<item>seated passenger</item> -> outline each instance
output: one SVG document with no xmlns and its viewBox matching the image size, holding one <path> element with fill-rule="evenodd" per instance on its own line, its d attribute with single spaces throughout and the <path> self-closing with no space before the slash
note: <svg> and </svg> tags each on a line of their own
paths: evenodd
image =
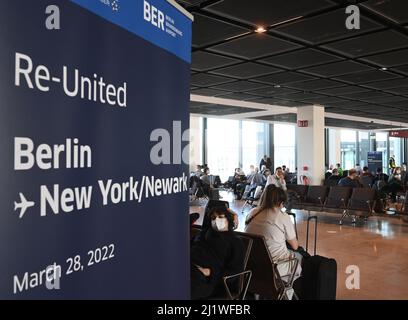
<svg viewBox="0 0 408 320">
<path fill-rule="evenodd" d="M 294 251 L 298 250 L 299 246 L 296 236 L 295 228 L 289 215 L 281 211 L 287 199 L 286 193 L 282 189 L 272 185 L 268 185 L 262 195 L 259 207 L 252 210 L 247 217 L 245 231 L 247 232 L 264 236 L 273 261 L 275 263 L 281 262 L 293 257 L 297 258 L 299 262 L 296 270 L 295 279 L 299 277 L 301 273 L 301 267 L 302 255 Z M 294 266 L 292 261 L 278 265 L 278 271 L 282 277 L 288 275 Z M 293 251 L 288 249 L 287 244 L 288 243 Z"/>
<path fill-rule="evenodd" d="M 271 185 L 273 185 L 277 187 L 277 188 L 281 188 L 282 190 L 286 191 L 287 189 L 285 178 L 285 176 L 281 167 L 277 167 L 275 173 L 276 174 L 268 176 L 266 186 Z"/>
<path fill-rule="evenodd" d="M 234 226 L 233 215 L 225 208 L 215 208 L 211 213 L 211 226 L 200 240 L 192 243 L 191 252 L 191 293 L 192 299 L 203 299 L 211 297 L 217 290 L 222 283 L 222 277 L 239 273 L 243 271 L 244 265 L 245 248 L 241 240 L 233 231 Z"/>
<path fill-rule="evenodd" d="M 260 173 L 258 168 L 255 168 L 255 172 L 252 178 L 252 180 L 250 180 L 250 184 L 252 188 L 253 187 L 261 186 L 265 185 L 266 179 L 261 173 Z"/>
<path fill-rule="evenodd" d="M 200 178 L 202 183 L 202 187 L 205 194 L 208 196 L 210 195 L 210 191 L 212 187 L 211 182 L 210 175 L 210 170 L 209 168 L 205 168 L 201 177 Z"/>
<path fill-rule="evenodd" d="M 202 171 L 202 167 L 201 165 L 197 165 L 196 172 L 195 170 L 195 174 L 197 177 L 201 177 L 202 173 L 203 173 Z"/>
<path fill-rule="evenodd" d="M 364 166 L 363 169 L 363 171 L 361 175 L 362 177 L 366 177 L 366 176 L 370 177 L 374 177 L 372 173 L 370 172 L 368 167 L 366 166 Z"/>
<path fill-rule="evenodd" d="M 252 165 L 250 167 L 249 173 L 246 177 L 247 182 L 248 181 L 252 181 L 251 180 L 255 173 L 255 167 L 256 166 Z"/>
<path fill-rule="evenodd" d="M 325 180 L 326 180 L 332 175 L 333 171 L 333 165 L 330 165 L 329 169 L 325 172 Z"/>
<path fill-rule="evenodd" d="M 339 186 L 356 188 L 362 186 L 359 181 L 357 171 L 354 169 L 350 169 L 348 172 L 348 176 L 344 178 L 340 179 L 339 183 L 338 184 Z"/>
<path fill-rule="evenodd" d="M 263 174 L 264 175 L 266 182 L 268 178 L 271 174 L 271 171 L 269 169 L 265 169 L 263 173 Z"/>
<path fill-rule="evenodd" d="M 397 193 L 400 192 L 404 191 L 404 187 L 401 175 L 401 169 L 400 167 L 396 167 L 393 171 L 393 172 L 390 176 L 388 181 L 388 185 L 385 189 L 385 191 L 391 193 L 391 198 L 395 203 Z"/>
<path fill-rule="evenodd" d="M 378 169 L 377 167 L 376 177 L 375 175 L 374 183 L 375 185 L 378 181 L 379 182 L 387 183 L 389 179 L 389 176 L 387 174 L 383 173 L 383 170 L 380 166 Z"/>
<path fill-rule="evenodd" d="M 237 178 L 244 176 L 245 176 L 245 175 L 244 171 L 240 168 L 236 168 L 235 171 L 234 176 Z"/>
<path fill-rule="evenodd" d="M 327 180 L 330 181 L 335 181 L 337 182 L 336 185 L 341 178 L 339 174 L 338 169 L 337 170 L 336 168 L 332 170 L 332 172 L 331 176 L 329 176 Z"/>
</svg>

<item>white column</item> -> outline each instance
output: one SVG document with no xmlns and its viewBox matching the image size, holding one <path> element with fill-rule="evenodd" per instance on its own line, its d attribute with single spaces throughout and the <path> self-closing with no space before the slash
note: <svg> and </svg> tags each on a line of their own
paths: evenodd
<svg viewBox="0 0 408 320">
<path fill-rule="evenodd" d="M 336 164 L 341 162 L 341 134 L 340 129 L 330 129 L 329 132 L 329 141 L 328 145 L 329 149 L 329 165 L 333 165 L 335 166 Z"/>
<path fill-rule="evenodd" d="M 298 176 L 298 182 L 301 183 L 300 177 L 303 175 L 307 176 L 311 185 L 320 185 L 324 178 L 325 168 L 325 143 L 324 139 L 325 117 L 324 107 L 316 106 L 298 107 L 298 121 L 308 121 L 308 127 L 297 127 L 296 133 L 297 137 L 297 154 Z"/>
<path fill-rule="evenodd" d="M 191 116 L 190 119 L 190 140 L 189 144 L 190 148 L 190 156 L 189 160 L 190 164 L 190 170 L 191 172 L 196 171 L 196 169 L 197 165 L 201 165 L 203 161 L 202 158 L 202 153 L 201 149 L 202 147 L 201 140 L 202 135 L 200 121 L 202 120 L 198 117 L 195 117 Z"/>
</svg>

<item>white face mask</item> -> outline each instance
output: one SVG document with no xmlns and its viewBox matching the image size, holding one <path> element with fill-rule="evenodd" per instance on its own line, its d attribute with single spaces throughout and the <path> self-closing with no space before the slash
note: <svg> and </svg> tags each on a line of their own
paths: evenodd
<svg viewBox="0 0 408 320">
<path fill-rule="evenodd" d="M 215 230 L 220 231 L 227 231 L 227 219 L 225 218 L 221 218 L 217 217 L 216 219 L 212 221 L 212 225 Z"/>
</svg>

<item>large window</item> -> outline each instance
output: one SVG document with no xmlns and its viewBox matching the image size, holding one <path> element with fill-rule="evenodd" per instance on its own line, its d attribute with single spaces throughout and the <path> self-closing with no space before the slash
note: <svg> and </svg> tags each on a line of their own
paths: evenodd
<svg viewBox="0 0 408 320">
<path fill-rule="evenodd" d="M 274 161 L 275 167 L 286 165 L 291 171 L 295 171 L 296 167 L 296 130 L 295 125 L 281 124 L 274 124 L 274 148 L 275 146 L 274 155 Z"/>
<path fill-rule="evenodd" d="M 369 132 L 359 132 L 359 156 L 360 158 L 358 162 L 359 162 L 361 167 L 367 166 L 368 163 L 367 159 L 368 155 L 368 153 L 370 150 L 370 145 Z"/>
<path fill-rule="evenodd" d="M 387 145 L 387 141 L 388 133 L 384 132 L 377 132 L 376 135 L 376 151 L 382 152 L 383 154 L 383 168 L 384 172 L 387 172 L 388 168 L 388 162 Z"/>
<path fill-rule="evenodd" d="M 190 117 L 190 157 L 189 161 L 190 165 L 190 171 L 195 172 L 197 165 L 202 165 L 203 153 L 203 138 L 202 140 L 203 134 L 203 118 L 199 117 Z"/>
<path fill-rule="evenodd" d="M 241 133 L 242 139 L 242 165 L 244 172 L 248 171 L 251 165 L 258 167 L 261 159 L 267 152 L 267 147 L 268 125 L 264 123 L 248 121 L 242 121 L 242 129 Z"/>
<path fill-rule="evenodd" d="M 223 182 L 228 179 L 228 177 L 234 174 L 234 169 L 239 167 L 240 137 L 240 122 L 237 120 L 207 118 L 207 159 L 210 172 L 220 176 Z"/>
<path fill-rule="evenodd" d="M 350 169 L 354 168 L 356 164 L 356 131 L 350 130 L 341 130 L 341 162 L 342 168 L 347 170 Z"/>
<path fill-rule="evenodd" d="M 217 119 L 207 118 L 207 155 L 208 165 L 212 173 L 219 175 L 223 181 L 227 180 L 229 176 L 233 175 L 235 168 L 240 167 L 248 174 L 250 165 L 258 166 L 263 155 L 267 153 L 268 143 L 267 139 L 268 135 L 268 124 L 250 121 L 243 121 L 224 119 Z"/>
</svg>

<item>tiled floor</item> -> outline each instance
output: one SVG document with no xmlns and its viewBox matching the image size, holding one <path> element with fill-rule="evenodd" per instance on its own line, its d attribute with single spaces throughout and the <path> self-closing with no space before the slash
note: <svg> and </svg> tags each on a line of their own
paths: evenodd
<svg viewBox="0 0 408 320">
<path fill-rule="evenodd" d="M 319 213 L 317 254 L 336 259 L 338 267 L 337 299 L 408 299 L 408 223 L 396 217 L 372 217 L 365 223 L 359 220 L 354 228 L 349 221 L 345 221 L 341 227 L 338 223 L 339 214 Z M 346 284 L 347 277 L 346 270 L 348 266 L 358 266 L 360 273 L 360 289 L 356 290 L 347 289 Z M 231 208 L 239 214 L 240 220 L 239 230 L 243 232 L 245 217 L 249 210 L 241 214 L 243 202 L 234 200 L 231 194 L 222 193 L 223 199 L 229 201 Z M 297 211 L 297 225 L 301 246 L 305 245 L 307 211 Z M 195 204 L 190 206 L 190 212 L 203 212 L 205 201 L 201 201 L 200 205 Z"/>
</svg>

